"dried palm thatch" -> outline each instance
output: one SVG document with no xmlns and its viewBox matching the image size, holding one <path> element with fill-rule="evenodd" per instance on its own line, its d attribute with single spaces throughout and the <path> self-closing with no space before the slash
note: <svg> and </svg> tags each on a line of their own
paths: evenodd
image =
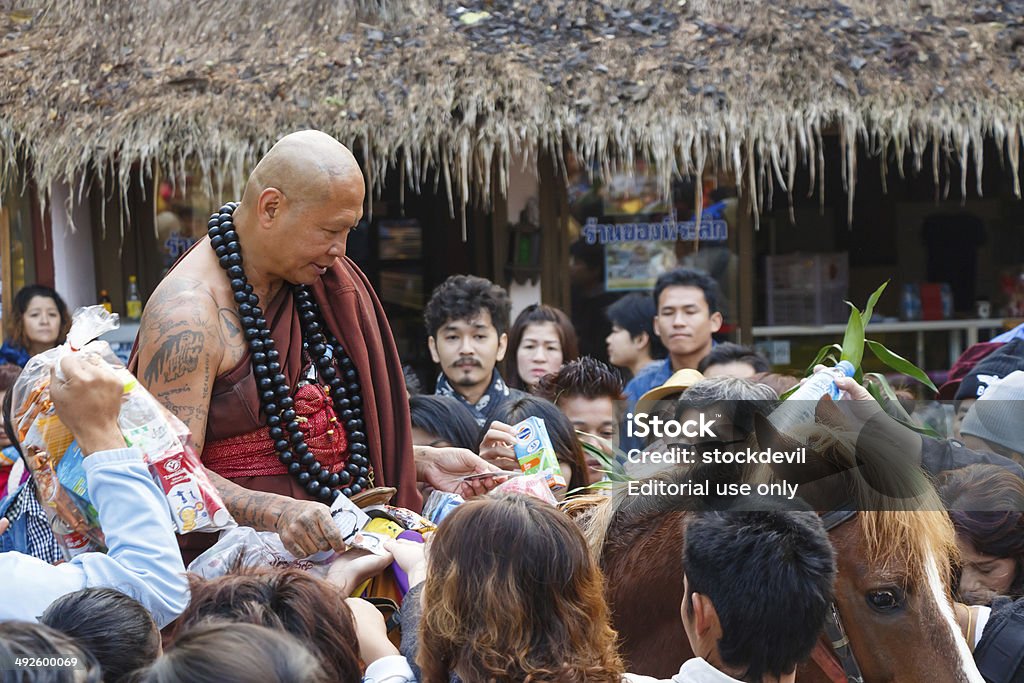
<svg viewBox="0 0 1024 683">
<path fill-rule="evenodd" d="M 843 175 L 852 207 L 859 142 L 876 155 L 921 169 L 924 154 L 958 162 L 964 187 L 969 165 L 983 166 L 983 139 L 994 139 L 1020 193 L 1020 156 L 1024 126 L 1024 0 L 889 0 L 802 0 L 780 3 L 757 0 L 463 0 L 314 0 L 267 3 L 225 0 L 111 2 L 103 0 L 41 0 L 34 9 L 12 9 L 10 0 L 0 3 L 0 118 L 0 158 L 27 157 L 40 184 L 76 178 L 85 167 L 112 168 L 123 185 L 134 162 L 181 169 L 187 160 L 235 178 L 281 134 L 305 127 L 323 128 L 362 152 L 370 186 L 379 189 L 388 165 L 398 165 L 410 186 L 437 180 L 457 199 L 488 198 L 492 187 L 506 188 L 510 159 L 522 157 L 531 165 L 544 150 L 559 158 L 569 149 L 585 162 L 627 168 L 638 158 L 652 161 L 664 179 L 712 166 L 733 172 L 758 206 L 771 199 L 772 178 L 791 192 L 796 166 L 806 162 L 820 188 L 825 171 L 822 132 L 837 131 L 844 151 Z"/>
</svg>

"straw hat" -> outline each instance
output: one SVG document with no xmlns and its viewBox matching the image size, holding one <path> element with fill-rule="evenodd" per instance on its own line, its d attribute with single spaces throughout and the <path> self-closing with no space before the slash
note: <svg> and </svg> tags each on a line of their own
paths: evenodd
<svg viewBox="0 0 1024 683">
<path fill-rule="evenodd" d="M 676 372 L 663 384 L 648 391 L 640 397 L 636 405 L 636 413 L 649 412 L 655 402 L 681 393 L 704 378 L 703 374 L 696 370 L 687 368 Z"/>
</svg>

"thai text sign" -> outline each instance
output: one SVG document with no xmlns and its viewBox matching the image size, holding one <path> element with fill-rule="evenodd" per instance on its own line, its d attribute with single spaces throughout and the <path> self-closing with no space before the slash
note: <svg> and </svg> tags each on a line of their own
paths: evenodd
<svg viewBox="0 0 1024 683">
<path fill-rule="evenodd" d="M 595 217 L 588 218 L 581 230 L 587 244 L 604 244 L 624 242 L 644 241 L 725 241 L 728 237 L 728 226 L 726 221 L 719 219 L 701 220 L 699 226 L 696 221 L 677 221 L 673 213 L 659 222 L 646 222 L 613 224 L 599 223 Z"/>
</svg>

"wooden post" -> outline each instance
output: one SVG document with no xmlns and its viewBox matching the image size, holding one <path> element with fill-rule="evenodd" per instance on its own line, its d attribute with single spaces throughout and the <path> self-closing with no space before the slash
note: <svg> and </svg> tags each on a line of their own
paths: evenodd
<svg viewBox="0 0 1024 683">
<path fill-rule="evenodd" d="M 568 231 L 568 197 L 564 178 L 556 167 L 554 158 L 548 153 L 542 153 L 538 161 L 539 183 L 539 206 L 541 233 L 541 302 L 566 311 L 570 310 L 570 282 L 568 274 L 569 254 Z"/>
<path fill-rule="evenodd" d="M 492 169 L 491 198 L 491 224 L 492 228 L 491 263 L 492 281 L 508 289 L 512 280 L 505 271 L 508 260 L 509 227 L 507 194 L 503 193 L 499 187 L 498 180 L 498 162 L 496 158 Z"/>
<path fill-rule="evenodd" d="M 10 211 L 6 204 L 0 207 L 0 269 L 2 276 L 2 315 L 4 324 L 0 331 L 0 338 L 6 338 L 7 322 L 12 314 L 13 295 L 13 279 L 11 271 L 12 260 L 11 255 L 10 224 Z"/>
<path fill-rule="evenodd" d="M 756 255 L 752 211 L 752 196 L 753 188 L 746 188 L 740 196 L 737 216 L 739 272 L 737 286 L 738 290 L 739 314 L 737 319 L 739 325 L 738 342 L 745 345 L 753 345 L 754 296 L 756 281 L 755 261 Z"/>
</svg>

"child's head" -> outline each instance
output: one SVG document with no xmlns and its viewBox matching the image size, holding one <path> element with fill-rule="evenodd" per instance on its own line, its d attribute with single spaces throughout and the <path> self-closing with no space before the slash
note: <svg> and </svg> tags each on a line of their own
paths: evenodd
<svg viewBox="0 0 1024 683">
<path fill-rule="evenodd" d="M 101 665 L 106 683 L 114 683 L 124 680 L 131 672 L 149 665 L 161 654 L 160 632 L 150 613 L 136 600 L 112 588 L 94 587 L 67 594 L 52 602 L 40 618 L 40 622 L 73 638 L 94 656 Z"/>
</svg>

